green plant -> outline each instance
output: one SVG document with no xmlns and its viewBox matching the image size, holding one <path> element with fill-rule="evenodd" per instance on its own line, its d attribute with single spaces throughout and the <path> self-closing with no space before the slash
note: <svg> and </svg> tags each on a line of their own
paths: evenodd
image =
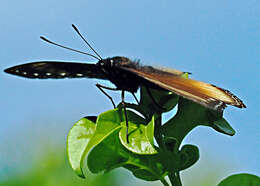
<svg viewBox="0 0 260 186">
<path fill-rule="evenodd" d="M 199 150 L 196 146 L 189 144 L 181 146 L 182 140 L 191 130 L 200 125 L 211 127 L 217 131 L 231 136 L 235 134 L 234 130 L 223 117 L 223 114 L 204 107 L 200 105 L 169 92 L 151 89 L 151 93 L 155 100 L 151 99 L 145 87 L 141 87 L 140 94 L 140 102 L 138 105 L 134 104 L 127 104 L 127 113 L 129 125 L 129 144 L 126 140 L 126 128 L 124 112 L 122 112 L 122 106 L 120 103 L 117 108 L 103 113 L 98 116 L 89 116 L 81 119 L 73 126 L 68 135 L 67 146 L 67 151 L 70 163 L 72 168 L 79 176 L 85 178 L 87 168 L 93 173 L 106 172 L 119 167 L 123 167 L 132 172 L 135 177 L 145 180 L 150 181 L 160 180 L 165 185 L 170 185 L 165 179 L 168 175 L 171 185 L 178 186 L 182 185 L 179 174 L 183 170 L 188 168 L 195 164 L 199 158 Z M 163 125 L 161 119 L 163 113 L 171 110 L 178 104 L 178 112 L 169 120 Z M 158 144 L 154 144 L 154 138 Z"/>
</svg>

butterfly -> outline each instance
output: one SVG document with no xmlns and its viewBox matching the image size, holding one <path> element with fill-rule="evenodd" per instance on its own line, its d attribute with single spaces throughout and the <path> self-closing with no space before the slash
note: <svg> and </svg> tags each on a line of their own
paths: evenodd
<svg viewBox="0 0 260 186">
<path fill-rule="evenodd" d="M 245 104 L 236 96 L 229 91 L 211 84 L 183 77 L 184 72 L 175 69 L 159 68 L 141 65 L 138 61 L 134 61 L 126 57 L 118 56 L 103 59 L 90 45 L 75 26 L 71 25 L 74 29 L 96 55 L 94 55 L 76 50 L 53 42 L 44 37 L 40 37 L 45 41 L 63 48 L 71 50 L 88 55 L 98 60 L 96 64 L 70 62 L 46 61 L 41 61 L 23 64 L 5 69 L 4 71 L 10 74 L 20 76 L 27 78 L 40 79 L 46 79 L 53 78 L 51 79 L 72 78 L 92 78 L 108 80 L 114 84 L 115 88 L 106 87 L 97 83 L 97 86 L 112 102 L 115 108 L 115 105 L 112 99 L 103 89 L 118 90 L 122 91 L 122 103 L 124 108 L 126 121 L 127 126 L 128 126 L 124 97 L 125 90 L 133 94 L 137 92 L 138 88 L 142 85 L 149 88 L 157 88 L 172 92 L 176 94 L 199 104 L 210 109 L 220 112 L 222 112 L 227 105 L 231 105 L 240 108 L 246 108 Z"/>
</svg>

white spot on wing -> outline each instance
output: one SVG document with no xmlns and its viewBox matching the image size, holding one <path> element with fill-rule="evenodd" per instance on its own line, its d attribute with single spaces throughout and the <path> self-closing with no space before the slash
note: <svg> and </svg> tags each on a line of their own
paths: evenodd
<svg viewBox="0 0 260 186">
<path fill-rule="evenodd" d="M 83 74 L 77 73 L 76 76 L 81 77 L 83 76 Z"/>
<path fill-rule="evenodd" d="M 27 72 L 23 72 L 24 75 L 27 75 Z"/>
<path fill-rule="evenodd" d="M 47 76 L 53 75 L 50 73 L 46 73 Z"/>
<path fill-rule="evenodd" d="M 62 76 L 65 76 L 67 74 L 64 72 L 59 74 Z"/>
<path fill-rule="evenodd" d="M 15 70 L 16 73 L 19 73 L 19 70 Z"/>
<path fill-rule="evenodd" d="M 33 73 L 34 76 L 38 76 L 40 74 L 36 73 Z"/>
</svg>

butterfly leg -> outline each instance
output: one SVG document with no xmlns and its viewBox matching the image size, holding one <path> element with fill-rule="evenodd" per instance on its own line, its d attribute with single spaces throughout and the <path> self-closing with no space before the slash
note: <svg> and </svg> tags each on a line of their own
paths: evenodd
<svg viewBox="0 0 260 186">
<path fill-rule="evenodd" d="M 99 84 L 96 84 L 97 88 L 104 94 L 109 98 L 112 103 L 114 108 L 116 108 L 115 104 L 111 96 L 108 95 L 103 89 L 111 90 L 115 90 L 113 91 L 118 90 L 117 88 L 113 88 L 104 86 Z"/>
<path fill-rule="evenodd" d="M 124 99 L 125 95 L 125 91 L 122 91 L 121 98 L 122 96 L 122 104 L 124 111 L 125 118 L 126 122 L 126 140 L 128 144 L 129 142 L 129 141 L 128 134 L 129 136 L 128 131 L 128 120 L 127 116 L 126 107 Z"/>
<path fill-rule="evenodd" d="M 137 98 L 133 92 L 132 93 L 132 94 L 136 101 L 139 106 L 139 102 Z"/>
<path fill-rule="evenodd" d="M 128 121 L 125 102 L 124 99 L 125 101 L 125 91 L 122 91 L 121 98 L 122 96 L 122 104 L 124 112 L 126 123 L 126 139 L 127 143 L 129 143 L 128 134 Z M 111 101 L 114 107 L 114 109 L 115 107 L 116 109 L 115 104 L 111 96 L 108 95 L 103 89 L 118 91 L 120 89 L 108 87 L 98 84 L 96 84 L 97 88 L 99 88 L 99 90 L 107 96 Z M 137 101 L 137 98 L 135 96 L 134 94 L 134 96 Z"/>
</svg>

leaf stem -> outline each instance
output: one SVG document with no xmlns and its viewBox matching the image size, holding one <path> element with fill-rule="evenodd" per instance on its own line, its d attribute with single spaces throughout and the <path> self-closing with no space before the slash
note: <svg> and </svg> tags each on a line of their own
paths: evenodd
<svg viewBox="0 0 260 186">
<path fill-rule="evenodd" d="M 168 176 L 172 185 L 173 186 L 182 186 L 181 180 L 180 177 L 179 172 L 170 172 Z"/>
<path fill-rule="evenodd" d="M 159 180 L 161 181 L 164 186 L 170 186 L 168 182 L 164 179 Z"/>
<path fill-rule="evenodd" d="M 163 137 L 160 129 L 162 124 L 161 122 L 162 120 L 162 116 L 159 114 L 154 114 L 155 129 L 154 136 L 156 140 L 159 147 L 163 147 Z"/>
</svg>

